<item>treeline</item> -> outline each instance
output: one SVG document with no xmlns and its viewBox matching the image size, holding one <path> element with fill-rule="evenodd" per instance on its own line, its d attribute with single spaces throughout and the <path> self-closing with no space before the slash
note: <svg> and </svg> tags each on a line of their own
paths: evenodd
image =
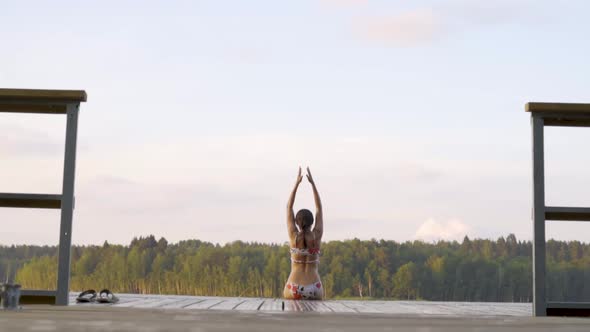
<svg viewBox="0 0 590 332">
<path fill-rule="evenodd" d="M 358 239 L 323 243 L 320 270 L 327 298 L 354 298 L 420 299 L 444 301 L 493 301 L 530 302 L 532 298 L 531 243 L 527 241 L 518 241 L 513 234 L 495 241 L 483 239 L 471 240 L 466 237 L 461 243 L 444 241 L 429 243 L 418 241 L 401 243 L 382 240 L 362 241 Z M 235 242 L 223 246 L 197 240 L 191 240 L 170 244 L 163 238 L 158 240 L 153 236 L 134 238 L 129 246 L 111 245 L 106 242 L 101 246 L 73 246 L 72 251 L 71 289 L 76 290 L 105 287 L 118 292 L 223 296 L 280 297 L 290 270 L 289 249 L 287 245 Z M 590 301 L 590 245 L 576 241 L 568 242 L 549 240 L 547 244 L 548 298 L 554 301 Z M 24 246 L 0 246 L 0 277 L 12 274 L 23 287 L 33 289 L 55 289 L 57 260 L 55 247 Z"/>
</svg>

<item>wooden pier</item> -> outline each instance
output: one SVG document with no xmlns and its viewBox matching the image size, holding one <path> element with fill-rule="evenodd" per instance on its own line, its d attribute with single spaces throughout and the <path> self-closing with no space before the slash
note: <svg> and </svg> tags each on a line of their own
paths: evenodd
<svg viewBox="0 0 590 332">
<path fill-rule="evenodd" d="M 297 301 L 278 299 L 238 297 L 217 297 L 195 296 L 122 294 L 117 295 L 120 299 L 118 303 L 112 304 L 90 303 L 75 303 L 76 293 L 70 293 L 70 306 L 84 308 L 96 308 L 101 307 L 124 308 L 194 310 L 230 311 L 291 312 L 310 312 L 360 314 L 366 313 L 375 314 L 404 315 L 427 315 L 464 317 L 475 316 L 501 316 L 530 317 L 532 313 L 532 305 L 527 303 L 460 302 L 408 301 L 369 301 L 351 300 L 307 301 L 301 300 Z"/>
<path fill-rule="evenodd" d="M 580 318 L 532 317 L 532 303 L 479 303 L 457 302 L 401 301 L 286 301 L 280 299 L 185 296 L 118 294 L 120 301 L 115 304 L 86 303 L 82 304 L 75 303 L 76 293 L 70 293 L 70 306 L 38 305 L 24 305 L 20 311 L 0 311 L 0 331 L 123 331 L 134 332 L 185 331 L 196 332 L 219 331 L 279 331 L 283 332 L 300 331 L 367 331 L 439 331 L 444 332 L 467 331 L 519 331 L 523 332 L 542 331 L 588 331 L 588 320 Z"/>
</svg>

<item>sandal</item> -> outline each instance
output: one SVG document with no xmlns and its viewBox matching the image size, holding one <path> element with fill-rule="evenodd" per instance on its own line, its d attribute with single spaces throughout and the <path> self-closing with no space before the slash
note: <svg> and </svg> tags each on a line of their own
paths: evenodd
<svg viewBox="0 0 590 332">
<path fill-rule="evenodd" d="M 80 293 L 76 299 L 76 302 L 79 303 L 87 303 L 92 302 L 96 300 L 97 294 L 95 290 L 91 289 L 89 290 L 87 290 Z"/>
<path fill-rule="evenodd" d="M 101 290 L 98 297 L 97 302 L 102 303 L 115 303 L 119 301 L 119 298 L 114 295 L 111 291 L 107 289 L 102 289 L 104 290 Z"/>
</svg>

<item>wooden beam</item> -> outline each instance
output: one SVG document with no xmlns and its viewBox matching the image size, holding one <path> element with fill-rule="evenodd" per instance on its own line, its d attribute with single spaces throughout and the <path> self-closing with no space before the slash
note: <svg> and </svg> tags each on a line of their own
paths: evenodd
<svg viewBox="0 0 590 332">
<path fill-rule="evenodd" d="M 19 303 L 22 304 L 48 304 L 53 305 L 56 301 L 56 297 L 57 291 L 41 290 L 21 290 L 21 295 Z"/>
<path fill-rule="evenodd" d="M 555 118 L 545 117 L 545 126 L 569 127 L 590 127 L 590 116 L 586 119 L 575 118 L 569 117 L 561 117 Z"/>
<path fill-rule="evenodd" d="M 548 308 L 573 308 L 586 309 L 590 309 L 590 302 L 548 302 L 547 305 Z"/>
<path fill-rule="evenodd" d="M 81 90 L 47 90 L 25 89 L 0 89 L 0 101 L 4 100 L 17 101 L 48 101 L 71 102 L 83 102 L 87 101 L 87 96 L 85 91 Z"/>
<path fill-rule="evenodd" d="M 548 112 L 559 113 L 563 112 L 570 113 L 586 113 L 590 114 L 590 104 L 584 103 L 556 103 L 534 102 L 530 102 L 525 105 L 525 112 Z"/>
<path fill-rule="evenodd" d="M 529 112 L 533 115 L 544 119 L 544 126 L 550 126 L 575 127 L 590 127 L 590 104 L 560 103 L 540 103 L 532 102 L 526 104 L 525 111 Z"/>
<path fill-rule="evenodd" d="M 0 207 L 17 208 L 34 208 L 57 209 L 61 209 L 61 203 L 62 195 L 37 194 L 24 194 L 4 193 L 0 193 Z"/>
<path fill-rule="evenodd" d="M 57 292 L 54 290 L 38 290 L 22 289 L 21 292 L 21 297 L 22 295 L 41 296 L 55 296 Z"/>
<path fill-rule="evenodd" d="M 590 208 L 570 207 L 545 207 L 545 220 L 554 220 L 577 221 L 590 221 Z"/>
<path fill-rule="evenodd" d="M 547 316 L 558 316 L 589 317 L 590 315 L 590 302 L 547 302 Z"/>
<path fill-rule="evenodd" d="M 27 113 L 50 114 L 66 114 L 66 105 L 44 104 L 0 104 L 0 113 Z"/>
</svg>

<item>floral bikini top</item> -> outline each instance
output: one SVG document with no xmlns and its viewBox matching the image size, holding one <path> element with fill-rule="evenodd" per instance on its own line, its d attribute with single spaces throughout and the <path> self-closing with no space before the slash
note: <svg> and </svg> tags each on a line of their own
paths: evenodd
<svg viewBox="0 0 590 332">
<path fill-rule="evenodd" d="M 307 256 L 318 255 L 317 259 L 312 261 L 300 260 L 296 260 L 291 257 L 291 261 L 294 263 L 309 264 L 315 263 L 319 263 L 320 248 L 310 248 L 312 249 L 304 248 L 299 248 L 293 247 L 291 248 L 290 249 L 290 253 L 303 256 Z"/>
</svg>

